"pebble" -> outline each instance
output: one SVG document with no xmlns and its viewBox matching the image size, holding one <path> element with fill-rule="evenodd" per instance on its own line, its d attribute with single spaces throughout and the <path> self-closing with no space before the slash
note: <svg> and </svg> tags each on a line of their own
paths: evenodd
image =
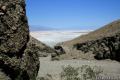
<svg viewBox="0 0 120 80">
<path fill-rule="evenodd" d="M 16 27 L 12 27 L 12 30 L 16 30 L 17 28 Z"/>
<path fill-rule="evenodd" d="M 2 12 L 0 12 L 0 15 L 4 15 L 4 13 Z"/>
<path fill-rule="evenodd" d="M 4 12 L 6 10 L 6 6 L 2 6 L 1 8 Z"/>
</svg>

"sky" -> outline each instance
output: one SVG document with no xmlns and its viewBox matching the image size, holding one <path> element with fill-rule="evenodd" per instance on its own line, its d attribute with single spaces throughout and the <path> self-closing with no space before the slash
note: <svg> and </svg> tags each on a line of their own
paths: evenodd
<svg viewBox="0 0 120 80">
<path fill-rule="evenodd" d="M 26 0 L 26 8 L 28 20 L 30 26 L 34 26 L 37 25 L 38 27 L 42 26 L 51 28 L 56 29 L 96 29 L 105 25 L 115 20 L 120 19 L 120 0 Z"/>
</svg>

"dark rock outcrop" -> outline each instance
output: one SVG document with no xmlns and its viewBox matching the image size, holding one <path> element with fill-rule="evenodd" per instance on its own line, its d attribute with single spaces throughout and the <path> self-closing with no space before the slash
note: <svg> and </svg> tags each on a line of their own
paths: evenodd
<svg viewBox="0 0 120 80">
<path fill-rule="evenodd" d="M 28 41 L 29 36 L 28 38 L 29 32 L 28 27 L 25 10 L 25 5 L 24 0 L 1 0 L 0 3 L 0 52 L 1 52 L 8 55 L 12 56 L 14 55 L 18 55 L 18 56 L 20 55 L 16 53 L 19 53 L 20 49 L 21 51 L 24 46 L 25 48 L 25 46 Z M 8 53 L 10 54 L 7 54 Z"/>
<path fill-rule="evenodd" d="M 57 45 L 55 46 L 54 47 L 55 51 L 56 52 L 51 55 L 53 60 L 57 58 L 55 57 L 58 56 L 65 54 L 65 50 L 61 47 L 63 46 Z"/>
<path fill-rule="evenodd" d="M 33 43 L 29 42 L 29 30 L 26 16 L 25 5 L 25 1 L 23 0 L 0 0 L 0 80 L 35 80 L 37 75 L 37 73 L 39 69 L 39 63 L 37 47 Z"/>
<path fill-rule="evenodd" d="M 58 54 L 64 54 L 65 53 L 64 49 L 60 46 L 55 46 L 54 48 Z"/>
<path fill-rule="evenodd" d="M 87 53 L 92 52 L 95 56 L 94 55 L 95 59 L 101 60 L 106 59 L 110 59 L 120 61 L 120 33 L 117 33 L 116 35 L 109 37 L 105 37 L 97 40 L 85 42 L 86 43 L 79 43 L 74 45 L 74 48 L 78 49 L 76 50 L 81 50 L 84 54 Z"/>
</svg>

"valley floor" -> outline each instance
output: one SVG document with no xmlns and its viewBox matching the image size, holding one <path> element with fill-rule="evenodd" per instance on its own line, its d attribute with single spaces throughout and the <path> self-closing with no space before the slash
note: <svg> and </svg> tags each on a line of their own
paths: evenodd
<svg viewBox="0 0 120 80">
<path fill-rule="evenodd" d="M 116 61 L 106 60 L 96 61 L 98 60 L 65 60 L 55 61 L 51 61 L 51 57 L 49 56 L 47 57 L 40 57 L 40 69 L 38 75 L 38 77 L 41 77 L 47 75 L 45 74 L 49 74 L 53 76 L 58 76 L 62 70 L 62 66 L 65 66 L 70 65 L 74 67 L 81 67 L 83 65 L 98 66 L 102 68 L 104 72 L 102 73 L 107 74 L 109 74 L 113 76 L 116 75 L 114 76 L 119 76 L 120 78 L 120 63 Z"/>
</svg>

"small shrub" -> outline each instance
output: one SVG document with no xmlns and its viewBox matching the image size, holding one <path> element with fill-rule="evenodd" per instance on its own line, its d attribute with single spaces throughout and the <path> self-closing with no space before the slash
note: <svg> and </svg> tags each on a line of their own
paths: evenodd
<svg viewBox="0 0 120 80">
<path fill-rule="evenodd" d="M 95 66 L 93 67 L 86 65 L 81 66 L 83 67 L 79 67 L 75 68 L 69 65 L 67 67 L 63 67 L 63 70 L 60 75 L 61 76 L 61 80 L 96 80 L 96 78 L 99 74 L 103 72 L 103 70 L 99 67 Z"/>
<path fill-rule="evenodd" d="M 69 65 L 67 67 L 63 67 L 63 72 L 62 70 L 60 77 L 61 75 L 61 80 L 80 80 L 79 75 L 79 71 L 78 73 L 79 69 L 80 68 L 75 68 Z"/>
<path fill-rule="evenodd" d="M 81 75 L 81 79 L 84 80 L 96 80 L 97 76 L 100 76 L 98 75 L 104 71 L 99 67 L 96 66 L 92 67 L 87 65 L 83 65 L 80 69 Z"/>
</svg>

